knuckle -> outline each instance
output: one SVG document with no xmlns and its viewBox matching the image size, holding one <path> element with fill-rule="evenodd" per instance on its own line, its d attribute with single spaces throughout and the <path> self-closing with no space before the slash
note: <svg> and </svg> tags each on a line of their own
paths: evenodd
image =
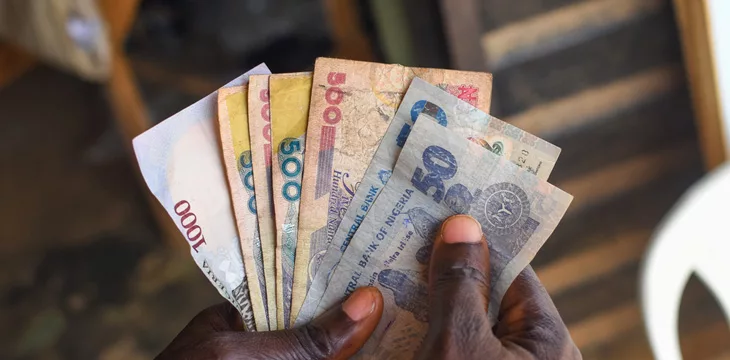
<svg viewBox="0 0 730 360">
<path fill-rule="evenodd" d="M 489 284 L 489 280 L 482 270 L 469 265 L 454 265 L 441 269 L 436 273 L 436 277 L 433 282 L 436 288 L 448 288 L 452 291 L 455 286 L 456 290 L 461 288 L 477 286 L 486 288 Z"/>
</svg>

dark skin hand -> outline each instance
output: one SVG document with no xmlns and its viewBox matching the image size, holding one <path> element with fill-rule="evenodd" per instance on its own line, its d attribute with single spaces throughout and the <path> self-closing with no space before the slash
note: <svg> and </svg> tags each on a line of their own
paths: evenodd
<svg viewBox="0 0 730 360">
<path fill-rule="evenodd" d="M 429 272 L 429 330 L 416 355 L 417 359 L 580 359 L 581 355 L 570 336 L 552 301 L 532 269 L 528 266 L 511 285 L 502 300 L 497 324 L 492 327 L 487 319 L 489 286 L 489 251 L 478 223 L 471 216 L 457 215 L 446 220 L 434 243 Z M 375 287 L 365 287 L 357 290 L 341 304 L 335 307 L 305 326 L 296 329 L 265 332 L 244 332 L 240 317 L 230 304 L 220 304 L 207 309 L 196 316 L 156 359 L 345 359 L 355 354 L 366 342 L 379 322 L 383 309 L 383 297 Z"/>
</svg>

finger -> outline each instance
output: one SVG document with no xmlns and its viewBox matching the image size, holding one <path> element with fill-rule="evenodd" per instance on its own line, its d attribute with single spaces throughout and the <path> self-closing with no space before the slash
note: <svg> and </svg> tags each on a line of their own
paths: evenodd
<svg viewBox="0 0 730 360">
<path fill-rule="evenodd" d="M 498 323 L 495 329 L 495 334 L 507 348 L 520 352 L 526 351 L 535 356 L 546 354 L 556 355 L 560 359 L 580 358 L 580 354 L 572 340 L 569 333 L 552 300 L 531 267 L 527 266 L 518 276 L 506 292 L 501 303 Z"/>
<path fill-rule="evenodd" d="M 352 356 L 363 346 L 377 326 L 383 312 L 383 299 L 379 290 L 373 287 L 366 287 L 358 289 L 340 305 L 333 308 L 303 327 L 282 331 L 250 333 L 247 340 L 251 345 L 242 347 L 242 352 L 248 352 L 248 358 L 255 358 L 260 357 L 290 359 L 346 359 Z"/>
<path fill-rule="evenodd" d="M 449 218 L 443 223 L 440 233 L 435 240 L 429 267 L 429 331 L 420 351 L 421 357 L 458 356 L 453 351 L 468 351 L 470 344 L 484 344 L 486 335 L 492 335 L 487 316 L 489 287 L 489 250 L 479 223 L 473 218 L 467 215 L 457 215 Z"/>
<path fill-rule="evenodd" d="M 234 307 L 222 304 L 205 310 L 199 314 L 157 358 L 160 360 L 186 358 L 193 359 L 345 359 L 355 354 L 365 343 L 379 322 L 383 309 L 383 297 L 375 287 L 359 288 L 343 303 L 333 308 L 304 327 L 287 330 L 264 332 L 252 332 L 234 331 L 236 324 L 229 311 Z"/>
</svg>

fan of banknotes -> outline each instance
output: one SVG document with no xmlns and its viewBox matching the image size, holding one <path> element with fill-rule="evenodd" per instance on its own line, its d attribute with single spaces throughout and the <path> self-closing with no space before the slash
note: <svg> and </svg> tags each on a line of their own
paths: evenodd
<svg viewBox="0 0 730 360">
<path fill-rule="evenodd" d="M 491 251 L 491 279 L 490 310 L 499 308 L 500 300 L 513 280 L 530 262 L 561 219 L 573 197 L 547 182 L 561 148 L 489 115 L 492 74 L 318 58 L 313 72 L 273 74 L 262 64 L 134 139 L 134 149 L 145 181 L 177 225 L 190 246 L 192 257 L 220 293 L 239 310 L 249 331 L 265 331 L 283 329 L 304 324 L 332 306 L 359 287 L 371 285 L 380 288 L 385 300 L 384 314 L 373 336 L 360 353 L 366 357 L 389 358 L 415 352 L 428 325 L 426 271 L 432 243 L 442 221 L 455 213 L 470 214 L 481 223 Z"/>
</svg>

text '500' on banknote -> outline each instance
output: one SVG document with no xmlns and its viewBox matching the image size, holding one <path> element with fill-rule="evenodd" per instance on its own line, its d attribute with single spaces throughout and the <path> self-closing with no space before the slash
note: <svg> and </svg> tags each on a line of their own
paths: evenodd
<svg viewBox="0 0 730 360">
<path fill-rule="evenodd" d="M 220 133 L 222 156 L 227 175 L 239 237 L 244 268 L 247 275 L 250 297 L 257 331 L 269 331 L 268 307 L 263 257 L 256 214 L 255 191 L 253 180 L 253 171 L 248 121 L 247 96 L 248 90 L 247 86 L 235 86 L 229 88 L 225 88 L 218 91 L 218 117 Z"/>
<path fill-rule="evenodd" d="M 288 328 L 292 320 L 292 292 L 299 286 L 295 281 L 295 260 L 297 253 L 297 235 L 300 205 L 302 172 L 304 165 L 305 140 L 312 82 L 312 73 L 272 74 L 269 80 L 271 112 L 272 156 L 272 185 L 277 241 L 277 315 L 278 329 Z"/>
<path fill-rule="evenodd" d="M 258 221 L 259 234 L 263 256 L 264 270 L 266 285 L 269 326 L 271 330 L 278 330 L 277 320 L 275 256 L 276 240 L 272 186 L 271 159 L 272 154 L 271 141 L 271 132 L 269 82 L 269 75 L 252 75 L 249 80 L 248 105 L 248 117 L 249 123 L 253 177 L 254 186 L 256 190 L 255 200 L 256 204 L 256 214 Z"/>
</svg>

